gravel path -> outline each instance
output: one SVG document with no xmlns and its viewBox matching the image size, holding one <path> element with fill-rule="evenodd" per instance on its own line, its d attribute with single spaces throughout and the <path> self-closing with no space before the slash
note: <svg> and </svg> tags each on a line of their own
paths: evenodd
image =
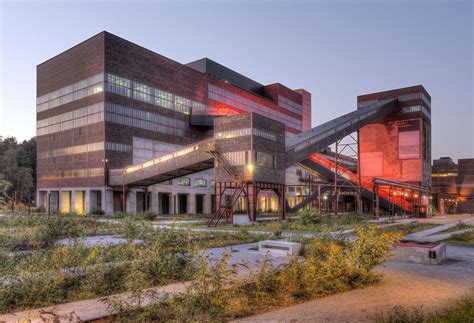
<svg viewBox="0 0 474 323">
<path fill-rule="evenodd" d="M 386 261 L 385 266 L 377 269 L 386 276 L 380 284 L 363 289 L 358 289 L 326 297 L 247 318 L 238 322 L 370 322 L 376 313 L 389 310 L 398 304 L 408 308 L 418 307 L 422 306 L 424 312 L 431 312 L 442 308 L 448 304 L 450 300 L 454 300 L 473 290 L 474 286 L 474 248 L 466 247 L 448 246 L 448 251 L 449 260 L 443 265 L 426 265 L 396 261 Z"/>
</svg>

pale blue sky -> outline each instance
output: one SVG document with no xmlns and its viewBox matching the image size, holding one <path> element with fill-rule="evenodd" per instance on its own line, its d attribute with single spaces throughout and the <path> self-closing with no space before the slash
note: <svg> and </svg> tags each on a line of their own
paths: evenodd
<svg viewBox="0 0 474 323">
<path fill-rule="evenodd" d="M 0 46 L 0 135 L 14 135 L 23 140 L 35 134 L 36 65 L 103 30 L 108 31 L 180 62 L 184 63 L 206 56 L 262 83 L 280 82 L 292 88 L 304 88 L 313 94 L 313 126 L 355 109 L 356 95 L 422 83 L 432 95 L 433 158 L 447 155 L 457 158 L 474 157 L 473 68 L 473 1 L 235 1 L 18 1 L 0 0 L 1 39 Z"/>
</svg>

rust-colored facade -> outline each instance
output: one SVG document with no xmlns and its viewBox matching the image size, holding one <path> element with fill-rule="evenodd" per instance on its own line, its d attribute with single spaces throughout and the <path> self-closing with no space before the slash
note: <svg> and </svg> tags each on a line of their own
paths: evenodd
<svg viewBox="0 0 474 323">
<path fill-rule="evenodd" d="M 361 177 L 378 177 L 431 188 L 431 97 L 422 85 L 400 89 L 357 96 L 357 103 L 359 108 L 382 100 L 397 97 L 400 110 L 395 114 L 387 117 L 386 122 L 365 126 L 358 131 Z"/>
</svg>

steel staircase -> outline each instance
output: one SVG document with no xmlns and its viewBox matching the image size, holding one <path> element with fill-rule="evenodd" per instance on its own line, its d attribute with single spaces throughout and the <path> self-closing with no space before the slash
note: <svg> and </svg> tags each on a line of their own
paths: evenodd
<svg viewBox="0 0 474 323">
<path fill-rule="evenodd" d="M 388 204 L 392 204 L 397 206 L 402 210 L 409 212 L 413 211 L 413 203 L 405 199 L 401 195 L 395 196 L 391 196 L 389 190 L 383 188 L 379 188 L 378 191 L 379 197 L 385 200 Z M 320 154 L 312 154 L 308 159 L 334 173 L 336 170 L 336 166 L 335 162 L 328 159 L 324 157 Z M 374 177 L 361 177 L 360 181 L 362 192 L 363 197 L 372 197 L 374 193 Z M 337 172 L 339 176 L 345 179 L 349 182 L 354 184 L 356 188 L 359 184 L 359 177 L 355 174 L 341 165 L 337 165 Z"/>
<path fill-rule="evenodd" d="M 242 177 L 239 172 L 229 161 L 224 155 L 214 150 L 210 149 L 208 152 L 212 155 L 217 162 L 220 167 L 222 167 L 227 174 L 235 184 L 235 188 L 230 198 L 230 202 L 226 204 L 226 200 L 222 206 L 222 192 L 219 201 L 219 206 L 214 210 L 208 223 L 208 226 L 217 226 L 224 216 L 227 224 L 232 224 L 233 216 L 233 208 L 239 197 L 246 187 L 248 183 Z"/>
</svg>

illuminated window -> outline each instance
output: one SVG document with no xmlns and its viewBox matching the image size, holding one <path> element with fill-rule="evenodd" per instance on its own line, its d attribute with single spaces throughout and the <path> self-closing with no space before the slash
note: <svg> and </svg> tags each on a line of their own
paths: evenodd
<svg viewBox="0 0 474 323">
<path fill-rule="evenodd" d="M 207 180 L 205 179 L 196 179 L 195 182 L 195 186 L 198 187 L 206 187 L 207 185 Z"/>
<path fill-rule="evenodd" d="M 216 132 L 215 137 L 217 139 L 227 139 L 236 137 L 247 136 L 251 134 L 251 129 L 249 128 L 244 128 L 242 129 L 238 129 L 230 130 L 226 131 Z"/>
<path fill-rule="evenodd" d="M 180 178 L 179 177 L 176 181 L 178 186 L 190 186 L 191 181 L 190 178 L 184 177 Z"/>
<path fill-rule="evenodd" d="M 172 185 L 173 180 L 172 182 L 172 180 L 169 180 L 162 182 L 159 184 L 166 185 Z"/>
</svg>

